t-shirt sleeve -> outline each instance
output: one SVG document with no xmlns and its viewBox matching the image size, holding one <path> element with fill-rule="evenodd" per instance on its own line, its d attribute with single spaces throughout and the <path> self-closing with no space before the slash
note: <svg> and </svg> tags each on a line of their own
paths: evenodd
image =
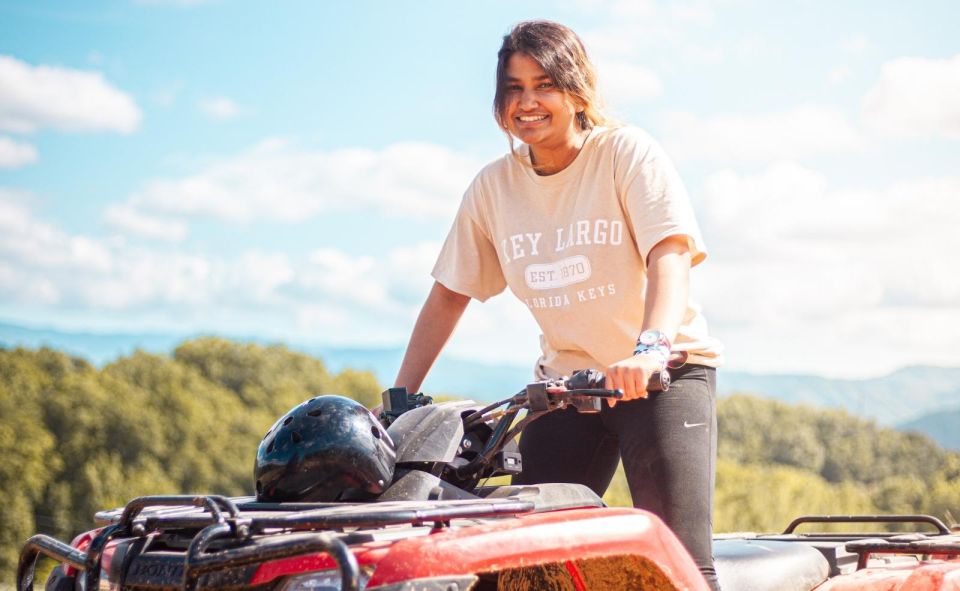
<svg viewBox="0 0 960 591">
<path fill-rule="evenodd" d="M 484 226 L 478 207 L 479 193 L 478 183 L 476 179 L 467 191 L 432 272 L 433 278 L 452 291 L 483 301 L 503 291 L 506 287 L 506 283 L 495 247 L 490 237 L 490 232 Z"/>
<path fill-rule="evenodd" d="M 645 261 L 650 251 L 658 243 L 669 236 L 684 235 L 688 237 L 692 265 L 699 264 L 708 254 L 684 184 L 672 162 L 657 142 L 640 130 L 630 130 L 622 134 L 618 152 L 616 175 L 619 193 L 639 252 Z"/>
</svg>

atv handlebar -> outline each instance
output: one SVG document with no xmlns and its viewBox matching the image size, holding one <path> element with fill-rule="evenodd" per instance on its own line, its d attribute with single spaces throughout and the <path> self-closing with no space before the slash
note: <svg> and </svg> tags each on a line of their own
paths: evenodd
<svg viewBox="0 0 960 591">
<path fill-rule="evenodd" d="M 596 370 L 589 369 L 575 372 L 571 377 L 562 380 L 562 385 L 568 395 L 575 396 L 590 396 L 620 399 L 623 395 L 621 390 L 610 390 L 605 387 L 606 377 L 604 373 Z M 671 382 L 670 372 L 664 371 L 654 373 L 650 378 L 646 388 L 646 392 L 660 392 L 668 390 Z"/>
<path fill-rule="evenodd" d="M 454 469 L 458 478 L 466 478 L 479 473 L 486 468 L 503 449 L 507 442 L 511 441 L 531 422 L 552 411 L 572 407 L 582 413 L 600 413 L 604 398 L 619 400 L 624 396 L 622 391 L 605 388 L 605 374 L 595 370 L 582 370 L 574 373 L 571 377 L 532 383 L 512 397 L 491 404 L 464 417 L 463 422 L 465 432 L 488 421 L 495 426 L 482 451 L 468 463 Z M 647 392 L 659 392 L 667 390 L 670 384 L 670 374 L 664 370 L 653 375 L 647 386 Z M 514 423 L 517 413 L 526 409 L 526 416 Z"/>
<path fill-rule="evenodd" d="M 474 413 L 470 418 L 480 418 L 496 408 L 507 405 L 517 410 L 528 409 L 535 412 L 553 410 L 573 406 L 580 412 L 592 413 L 601 411 L 601 398 L 608 398 L 618 400 L 624 396 L 621 390 L 612 390 L 605 387 L 605 374 L 594 369 L 576 371 L 571 377 L 537 382 L 530 384 L 513 397 L 496 402 Z M 399 387 L 386 390 L 382 394 L 383 403 L 377 417 L 386 428 L 401 415 L 410 410 L 433 403 L 433 399 L 421 393 L 413 394 L 407 392 L 406 388 Z M 669 388 L 671 381 L 669 373 L 664 370 L 652 375 L 646 388 L 647 392 L 662 392 Z"/>
</svg>

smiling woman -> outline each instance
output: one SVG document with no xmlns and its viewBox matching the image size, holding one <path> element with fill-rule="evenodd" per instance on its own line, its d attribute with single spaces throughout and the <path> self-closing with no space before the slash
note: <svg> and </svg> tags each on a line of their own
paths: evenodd
<svg viewBox="0 0 960 591">
<path fill-rule="evenodd" d="M 518 26 L 512 35 L 507 37 L 498 55 L 494 104 L 494 115 L 499 125 L 508 134 L 512 149 L 514 136 L 530 146 L 537 146 L 537 152 L 530 151 L 532 159 L 541 158 L 533 165 L 541 172 L 548 174 L 564 169 L 582 145 L 585 132 L 595 126 L 611 123 L 600 110 L 595 71 L 580 40 L 566 28 L 534 27 Z"/>
<path fill-rule="evenodd" d="M 707 256 L 683 183 L 659 145 L 640 129 L 612 126 L 600 111 L 594 71 L 580 38 L 565 26 L 545 20 L 520 23 L 505 37 L 498 55 L 494 116 L 510 140 L 511 153 L 485 167 L 471 183 L 432 273 L 436 282 L 420 313 L 395 384 L 416 392 L 472 298 L 483 301 L 508 287 L 529 309 L 542 330 L 541 355 L 535 366 L 536 379 L 557 378 L 588 367 L 606 372 L 608 388 L 622 389 L 623 399 L 594 415 L 581 415 L 574 410 L 551 413 L 528 426 L 519 442 L 525 465 L 517 483 L 570 482 L 586 485 L 602 496 L 622 460 L 635 506 L 661 515 L 688 548 L 709 585 L 718 588 L 711 547 L 712 483 L 716 452 L 715 367 L 720 363 L 720 345 L 708 335 L 705 321 L 688 297 L 689 269 Z M 671 370 L 675 380 L 669 391 L 650 395 L 645 388 L 653 374 L 664 371 L 676 354 L 688 362 Z M 525 145 L 515 149 L 515 138 Z"/>
</svg>

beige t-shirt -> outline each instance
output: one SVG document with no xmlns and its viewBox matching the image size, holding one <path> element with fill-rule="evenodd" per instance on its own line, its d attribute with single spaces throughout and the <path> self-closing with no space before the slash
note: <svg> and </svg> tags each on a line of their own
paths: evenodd
<svg viewBox="0 0 960 591">
<path fill-rule="evenodd" d="M 594 128 L 576 159 L 565 170 L 543 177 L 508 154 L 483 168 L 466 191 L 458 213 L 431 275 L 448 289 L 483 301 L 508 287 L 531 310 L 542 331 L 541 341 L 542 355 L 537 364 L 537 377 L 554 377 L 585 368 L 602 368 L 631 355 L 642 326 L 647 279 L 644 261 L 655 244 L 672 235 L 688 235 L 694 266 L 703 260 L 707 253 L 684 186 L 668 157 L 648 134 L 635 128 Z M 689 362 L 713 366 L 720 365 L 721 344 L 709 336 L 706 323 L 696 304 L 689 304 L 673 348 L 690 352 Z"/>
</svg>

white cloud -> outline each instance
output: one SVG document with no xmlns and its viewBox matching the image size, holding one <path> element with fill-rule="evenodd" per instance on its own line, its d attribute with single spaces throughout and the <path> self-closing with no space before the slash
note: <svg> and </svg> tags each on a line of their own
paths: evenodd
<svg viewBox="0 0 960 591">
<path fill-rule="evenodd" d="M 670 14 L 679 21 L 699 25 L 712 25 L 714 21 L 715 15 L 713 9 L 705 4 L 696 4 L 691 3 L 687 4 L 671 4 L 670 9 Z"/>
<path fill-rule="evenodd" d="M 0 136 L 0 168 L 17 168 L 36 162 L 38 158 L 36 149 L 31 145 L 17 142 L 8 137 Z"/>
<path fill-rule="evenodd" d="M 321 249 L 312 253 L 309 258 L 310 266 L 302 279 L 307 288 L 339 301 L 350 301 L 374 308 L 389 304 L 386 285 L 382 273 L 383 269 L 378 269 L 377 259 L 367 256 L 351 256 L 337 249 Z"/>
<path fill-rule="evenodd" d="M 257 251 L 249 251 L 241 255 L 237 264 L 230 267 L 233 277 L 227 284 L 233 285 L 246 292 L 247 296 L 255 302 L 268 303 L 275 298 L 283 288 L 297 280 L 298 271 L 287 255 L 280 253 L 265 253 Z"/>
<path fill-rule="evenodd" d="M 311 291 L 323 294 L 330 299 L 364 307 L 379 313 L 407 314 L 422 303 L 432 282 L 430 272 L 442 246 L 438 242 L 423 242 L 413 245 L 399 246 L 381 256 L 351 255 L 337 249 L 325 248 L 311 252 L 299 282 Z"/>
<path fill-rule="evenodd" d="M 918 136 L 942 136 L 955 139 L 960 138 L 960 54 L 947 59 L 899 58 L 883 64 L 879 81 L 866 95 L 863 101 L 863 119 L 867 126 L 878 133 L 901 137 Z"/>
<path fill-rule="evenodd" d="M 306 304 L 298 308 L 298 321 L 303 329 L 330 337 L 340 333 L 339 338 L 363 345 L 396 346 L 407 342 L 419 311 L 433 282 L 430 272 L 441 247 L 441 243 L 425 242 L 413 245 L 398 247 L 381 257 L 352 256 L 342 252 L 328 249 L 315 252 L 311 257 L 312 266 L 304 271 L 302 281 L 312 294 L 320 295 L 323 305 Z M 506 292 L 482 304 L 471 303 L 446 348 L 450 354 L 488 363 L 532 364 L 538 352 L 540 331 L 526 307 Z"/>
<path fill-rule="evenodd" d="M 770 39 L 758 32 L 752 33 L 744 33 L 738 36 L 736 40 L 730 48 L 730 53 L 745 62 L 753 62 L 758 59 L 776 59 L 781 56 L 783 52 L 783 48 L 771 42 Z"/>
<path fill-rule="evenodd" d="M 348 211 L 369 211 L 394 217 L 450 219 L 458 206 L 460 196 L 479 166 L 478 161 L 437 145 L 410 143 L 396 144 L 380 150 L 348 149 L 322 151 L 299 149 L 281 140 L 268 140 L 232 158 L 225 159 L 196 174 L 182 178 L 154 180 L 146 183 L 123 207 L 141 218 L 181 219 L 191 217 L 207 217 L 231 223 L 249 223 L 263 219 L 298 223 L 324 213 Z"/>
<path fill-rule="evenodd" d="M 851 54 L 861 54 L 866 52 L 873 46 L 865 34 L 861 33 L 856 33 L 840 42 L 840 48 L 844 51 Z"/>
<path fill-rule="evenodd" d="M 653 0 L 624 0 L 602 1 L 582 0 L 577 4 L 581 10 L 593 16 L 600 15 L 601 25 L 586 28 L 579 33 L 598 71 L 601 94 L 616 112 L 659 97 L 665 92 L 661 73 L 673 70 L 679 64 L 716 65 L 725 59 L 726 53 L 720 46 L 703 44 L 696 38 L 701 28 L 713 25 L 714 11 L 706 2 L 664 3 Z"/>
<path fill-rule="evenodd" d="M 24 202 L 26 198 L 21 194 L 7 190 L 0 189 L 0 256 L 4 260 L 16 261 L 26 266 L 37 268 L 55 266 L 67 267 L 76 265 L 100 271 L 106 269 L 109 265 L 108 251 L 98 242 L 82 236 L 68 236 L 53 225 L 36 220 Z"/>
<path fill-rule="evenodd" d="M 672 111 L 665 115 L 665 131 L 663 142 L 670 153 L 679 159 L 702 159 L 714 161 L 745 161 L 768 162 L 780 159 L 793 159 L 813 155 L 854 150 L 862 146 L 862 139 L 859 133 L 839 110 L 821 105 L 802 105 L 787 111 L 754 115 L 725 115 L 703 118 L 688 112 Z"/>
<path fill-rule="evenodd" d="M 204 279 L 209 275 L 209 264 L 201 257 L 179 253 L 153 252 L 128 248 L 121 244 L 93 237 L 66 233 L 55 225 L 37 218 L 25 204 L 27 200 L 23 195 L 0 189 L 0 259 L 6 267 L 6 273 L 0 276 L 0 295 L 5 299 L 34 305 L 41 294 L 43 303 L 101 310 L 122 309 L 139 306 L 203 301 L 207 292 Z"/>
<path fill-rule="evenodd" d="M 712 7 L 703 2 L 675 3 L 662 3 L 651 0 L 638 1 L 619 0 L 611 2 L 598 2 L 580 7 L 587 12 L 602 13 L 604 25 L 585 29 L 581 36 L 589 51 L 597 63 L 609 60 L 637 64 L 652 65 L 661 70 L 672 68 L 680 61 L 696 64 L 717 64 L 725 59 L 726 53 L 721 47 L 714 45 L 704 45 L 698 41 L 697 34 L 704 28 L 713 25 L 714 13 Z"/>
<path fill-rule="evenodd" d="M 336 249 L 320 250 L 300 261 L 284 253 L 254 248 L 224 256 L 189 251 L 161 243 L 148 248 L 110 239 L 70 234 L 54 224 L 37 217 L 29 208 L 30 196 L 0 189 L 0 301 L 47 308 L 52 315 L 58 310 L 89 311 L 138 324 L 146 314 L 170 326 L 189 322 L 191 330 L 209 330 L 230 334 L 254 334 L 278 336 L 303 342 L 398 344 L 407 337 L 418 308 L 430 286 L 429 268 L 440 247 L 436 242 L 403 246 L 376 257 L 352 255 Z"/>
<path fill-rule="evenodd" d="M 174 242 L 180 242 L 186 238 L 188 231 L 187 225 L 184 221 L 145 214 L 126 203 L 110 205 L 105 211 L 104 220 L 108 225 L 126 234 L 152 239 Z"/>
<path fill-rule="evenodd" d="M 9 56 L 0 56 L 0 130 L 18 133 L 31 133 L 44 127 L 65 131 L 113 131 L 128 134 L 137 128 L 141 119 L 141 113 L 133 99 L 127 94 L 111 86 L 100 73 L 53 66 L 32 66 Z"/>
<path fill-rule="evenodd" d="M 960 210 L 952 205 L 960 193 L 960 177 L 924 179 L 896 184 L 879 191 L 833 189 L 824 175 L 792 163 L 780 162 L 753 176 L 727 171 L 714 174 L 707 180 L 701 220 L 714 250 L 711 260 L 695 273 L 706 312 L 717 334 L 728 342 L 733 367 L 769 371 L 816 371 L 838 375 L 877 373 L 911 363 L 957 363 L 956 335 L 960 333 L 960 275 L 952 272 L 960 245 Z"/>
<path fill-rule="evenodd" d="M 126 319 L 126 326 L 141 326 L 145 316 L 167 330 L 212 331 L 229 335 L 254 335 L 296 342 L 346 346 L 396 346 L 407 341 L 420 307 L 433 281 L 429 273 L 441 244 L 428 242 L 398 246 L 377 256 L 351 254 L 337 249 L 320 249 L 299 260 L 284 253 L 253 248 L 227 257 L 188 252 L 165 245 L 151 250 L 108 240 L 74 235 L 38 218 L 26 205 L 26 196 L 0 190 L 0 301 L 43 307 L 53 317 L 59 310 L 80 311 L 95 317 L 106 313 L 117 322 Z M 452 341 L 450 351 L 479 360 L 517 363 L 533 359 L 538 331 L 526 308 L 506 295 L 486 305 L 472 305 Z"/>
<path fill-rule="evenodd" d="M 851 71 L 848 67 L 839 66 L 839 67 L 832 68 L 828 74 L 828 80 L 831 84 L 836 85 L 842 83 L 850 77 Z"/>
<path fill-rule="evenodd" d="M 216 97 L 202 100 L 198 102 L 198 107 L 203 114 L 213 119 L 220 120 L 226 120 L 234 118 L 241 114 L 242 110 L 233 100 L 226 97 Z"/>
<path fill-rule="evenodd" d="M 597 63 L 600 93 L 605 100 L 614 107 L 628 105 L 659 97 L 663 92 L 663 85 L 658 75 L 651 69 L 624 61 L 614 60 L 605 60 Z"/>
<path fill-rule="evenodd" d="M 412 245 L 398 246 L 380 256 L 352 255 L 333 249 L 319 249 L 311 254 L 298 279 L 298 286 L 304 293 L 304 304 L 297 307 L 298 330 L 314 339 L 325 338 L 329 342 L 362 346 L 396 346 L 408 339 L 420 306 L 424 301 L 432 282 L 429 271 L 440 249 L 439 243 L 425 242 Z"/>
</svg>

